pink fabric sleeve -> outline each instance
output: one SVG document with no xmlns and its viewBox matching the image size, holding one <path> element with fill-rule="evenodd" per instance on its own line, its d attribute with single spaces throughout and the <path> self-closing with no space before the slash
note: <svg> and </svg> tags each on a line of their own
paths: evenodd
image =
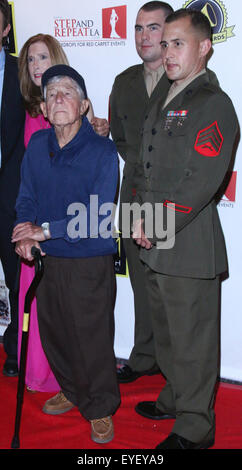
<svg viewBox="0 0 242 470">
<path fill-rule="evenodd" d="M 31 137 L 33 133 L 42 129 L 46 129 L 51 127 L 49 122 L 44 118 L 42 114 L 34 118 L 30 116 L 28 112 L 26 110 L 25 129 L 24 140 L 25 148 L 26 148 Z"/>
</svg>

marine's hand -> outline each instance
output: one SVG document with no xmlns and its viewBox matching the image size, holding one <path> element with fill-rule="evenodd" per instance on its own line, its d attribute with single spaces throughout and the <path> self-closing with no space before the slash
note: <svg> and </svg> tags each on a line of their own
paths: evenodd
<svg viewBox="0 0 242 470">
<path fill-rule="evenodd" d="M 108 136 L 109 132 L 109 125 L 107 120 L 103 118 L 94 117 L 91 121 L 91 125 L 92 125 L 95 132 L 101 136 L 105 136 L 104 137 Z"/>
<path fill-rule="evenodd" d="M 140 220 L 136 220 L 133 225 L 133 230 L 132 237 L 138 245 L 148 250 L 153 246 L 151 242 L 146 238 L 143 228 L 143 219 L 138 219 Z"/>
</svg>

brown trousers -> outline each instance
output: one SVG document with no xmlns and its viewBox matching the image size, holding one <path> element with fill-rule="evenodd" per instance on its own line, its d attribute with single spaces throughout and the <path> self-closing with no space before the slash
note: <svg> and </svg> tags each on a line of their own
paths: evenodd
<svg viewBox="0 0 242 470">
<path fill-rule="evenodd" d="M 115 291 L 116 287 L 113 260 L 113 256 L 104 256 L 85 258 L 59 258 L 48 256 L 44 259 L 45 271 L 37 292 L 37 300 L 39 327 L 42 344 L 52 370 L 65 396 L 78 407 L 82 415 L 89 420 L 103 417 L 114 414 L 120 403 L 120 395 L 116 375 L 116 364 L 113 347 L 114 335 L 114 312 Z"/>
</svg>

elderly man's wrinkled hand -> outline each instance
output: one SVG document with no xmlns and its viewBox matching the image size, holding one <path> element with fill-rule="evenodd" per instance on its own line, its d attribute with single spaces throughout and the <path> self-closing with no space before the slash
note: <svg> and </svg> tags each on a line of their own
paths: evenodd
<svg viewBox="0 0 242 470">
<path fill-rule="evenodd" d="M 152 244 L 146 237 L 143 228 L 143 219 L 138 219 L 140 220 L 136 220 L 133 225 L 133 230 L 132 237 L 138 245 L 148 250 L 152 248 L 153 245 Z"/>
<path fill-rule="evenodd" d="M 33 224 L 30 222 L 26 222 L 16 225 L 13 231 L 12 238 L 12 243 L 17 242 L 21 240 L 27 239 L 31 239 L 37 241 L 44 241 L 45 237 L 43 231 L 41 227 Z"/>
<path fill-rule="evenodd" d="M 45 256 L 45 253 L 42 251 L 38 242 L 32 239 L 23 239 L 25 240 L 18 241 L 16 244 L 15 250 L 18 255 L 22 258 L 27 259 L 25 260 L 31 261 L 34 259 L 31 252 L 32 247 L 34 246 L 40 250 L 41 256 Z"/>
<path fill-rule="evenodd" d="M 92 125 L 94 130 L 98 135 L 106 137 L 109 133 L 109 125 L 107 120 L 106 119 L 94 117 L 91 121 L 91 125 Z"/>
</svg>

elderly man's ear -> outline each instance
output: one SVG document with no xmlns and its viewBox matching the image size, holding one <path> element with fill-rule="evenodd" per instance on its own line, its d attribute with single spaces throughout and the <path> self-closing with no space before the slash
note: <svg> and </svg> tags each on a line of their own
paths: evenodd
<svg viewBox="0 0 242 470">
<path fill-rule="evenodd" d="M 81 116 L 85 114 L 87 111 L 89 107 L 89 100 L 85 99 L 84 100 L 83 99 L 81 103 L 80 112 Z"/>
<path fill-rule="evenodd" d="M 44 117 L 47 118 L 47 115 L 46 104 L 44 101 L 40 103 L 40 107 Z"/>
</svg>

